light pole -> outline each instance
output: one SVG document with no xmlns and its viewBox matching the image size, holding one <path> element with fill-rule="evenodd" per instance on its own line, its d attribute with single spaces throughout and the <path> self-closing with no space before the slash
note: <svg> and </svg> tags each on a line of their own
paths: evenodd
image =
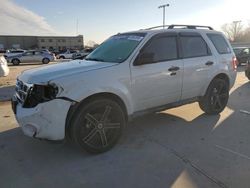
<svg viewBox="0 0 250 188">
<path fill-rule="evenodd" d="M 166 7 L 169 7 L 171 5 L 167 4 L 163 4 L 165 5 L 161 5 L 157 8 L 161 9 L 159 8 L 163 8 L 163 28 L 165 28 L 165 11 Z"/>
</svg>

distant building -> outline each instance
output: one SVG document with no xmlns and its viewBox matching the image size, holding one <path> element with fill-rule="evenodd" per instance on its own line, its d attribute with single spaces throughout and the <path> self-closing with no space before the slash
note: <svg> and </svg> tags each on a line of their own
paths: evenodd
<svg viewBox="0 0 250 188">
<path fill-rule="evenodd" d="M 48 49 L 52 50 L 52 49 L 56 50 L 71 49 L 82 49 L 84 48 L 84 44 L 83 35 L 73 36 L 22 36 L 4 35 L 0 35 L 0 49 L 9 49 L 13 48 L 30 49 Z"/>
</svg>

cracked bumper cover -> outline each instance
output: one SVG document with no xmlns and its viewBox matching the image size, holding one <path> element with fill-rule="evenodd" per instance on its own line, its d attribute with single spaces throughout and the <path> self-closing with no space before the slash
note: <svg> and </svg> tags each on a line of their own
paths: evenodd
<svg viewBox="0 0 250 188">
<path fill-rule="evenodd" d="M 64 139 L 65 135 L 65 126 L 67 114 L 69 109 L 71 105 L 70 101 L 59 99 L 55 99 L 48 102 L 38 104 L 35 108 L 23 108 L 22 105 L 16 102 L 12 98 L 12 104 L 16 103 L 13 108 L 17 120 L 22 130 L 26 136 L 44 139 L 53 140 L 60 140 Z"/>
</svg>

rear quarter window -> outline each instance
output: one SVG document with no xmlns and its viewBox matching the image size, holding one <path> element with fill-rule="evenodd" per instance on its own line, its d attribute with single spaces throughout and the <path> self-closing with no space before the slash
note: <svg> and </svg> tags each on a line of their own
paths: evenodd
<svg viewBox="0 0 250 188">
<path fill-rule="evenodd" d="M 219 54 L 230 54 L 231 52 L 230 48 L 227 42 L 223 36 L 219 34 L 207 34 L 208 37 L 212 42 L 216 49 Z"/>
</svg>

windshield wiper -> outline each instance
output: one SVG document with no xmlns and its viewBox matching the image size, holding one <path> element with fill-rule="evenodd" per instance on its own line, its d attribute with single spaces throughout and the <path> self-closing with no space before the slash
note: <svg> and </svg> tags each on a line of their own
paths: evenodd
<svg viewBox="0 0 250 188">
<path fill-rule="evenodd" d="M 84 60 L 95 61 L 104 62 L 104 60 L 103 59 L 95 58 L 87 58 Z"/>
</svg>

